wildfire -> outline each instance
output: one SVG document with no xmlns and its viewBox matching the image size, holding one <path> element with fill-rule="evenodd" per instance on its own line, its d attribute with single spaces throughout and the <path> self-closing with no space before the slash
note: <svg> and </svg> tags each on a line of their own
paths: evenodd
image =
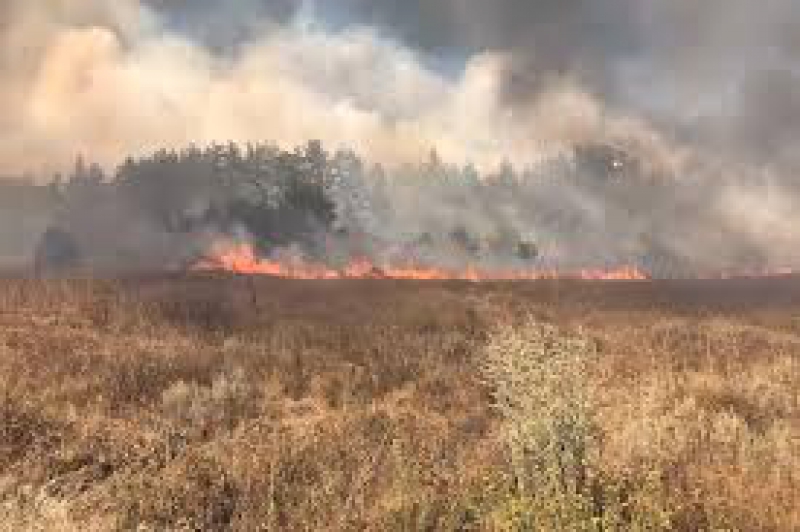
<svg viewBox="0 0 800 532">
<path fill-rule="evenodd" d="M 415 265 L 391 266 L 379 266 L 367 259 L 357 259 L 341 269 L 334 269 L 327 266 L 296 259 L 277 261 L 260 258 L 250 244 L 235 244 L 216 247 L 209 256 L 194 266 L 196 271 L 220 271 L 244 275 L 259 275 L 304 280 L 373 279 L 418 280 L 459 280 L 470 281 L 511 280 L 537 280 L 561 278 L 591 280 L 646 280 L 650 277 L 636 266 L 626 266 L 609 270 L 591 269 L 570 272 L 561 272 L 553 270 L 532 270 L 494 269 L 490 270 L 471 267 L 461 270 Z"/>
</svg>

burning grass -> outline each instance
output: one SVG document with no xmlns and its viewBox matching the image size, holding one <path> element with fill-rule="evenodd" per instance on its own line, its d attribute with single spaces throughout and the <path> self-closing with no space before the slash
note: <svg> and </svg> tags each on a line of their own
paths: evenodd
<svg viewBox="0 0 800 532">
<path fill-rule="evenodd" d="M 217 245 L 206 258 L 199 261 L 194 267 L 195 271 L 220 272 L 248 275 L 261 275 L 282 278 L 305 280 L 381 279 L 440 281 L 448 280 L 475 281 L 503 280 L 508 281 L 558 279 L 601 280 L 648 280 L 648 274 L 633 265 L 604 269 L 583 269 L 572 271 L 537 269 L 489 269 L 470 266 L 458 269 L 430 266 L 408 263 L 401 265 L 379 265 L 366 258 L 354 260 L 342 268 L 337 269 L 321 264 L 316 264 L 300 259 L 277 261 L 260 258 L 253 247 L 249 244 Z"/>
<path fill-rule="evenodd" d="M 676 283 L 585 283 L 577 281 L 526 283 L 403 282 L 398 280 L 319 282 L 198 275 L 189 277 L 103 280 L 2 280 L 0 299 L 0 530 L 303 530 L 516 529 L 615 530 L 795 530 L 800 528 L 800 313 L 795 280 Z"/>
</svg>

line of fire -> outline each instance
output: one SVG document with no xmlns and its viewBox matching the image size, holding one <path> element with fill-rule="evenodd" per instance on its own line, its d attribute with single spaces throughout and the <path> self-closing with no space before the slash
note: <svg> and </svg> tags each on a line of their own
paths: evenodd
<svg viewBox="0 0 800 532">
<path fill-rule="evenodd" d="M 710 278 L 791 274 L 791 268 L 769 263 L 757 247 L 726 231 L 724 223 L 698 213 L 708 191 L 681 189 L 667 176 L 651 173 L 635 155 L 611 145 L 578 146 L 573 153 L 543 162 L 538 168 L 519 171 L 509 164 L 484 175 L 471 166 L 458 167 L 442 162 L 434 151 L 424 164 L 391 169 L 366 162 L 349 149 L 328 153 L 321 142 L 313 141 L 289 152 L 270 144 L 250 145 L 218 144 L 175 151 L 162 150 L 141 158 L 129 158 L 110 175 L 102 167 L 79 159 L 70 175 L 57 175 L 47 184 L 8 180 L 3 182 L 3 214 L 14 218 L 16 241 L 7 240 L 6 261 L 41 273 L 162 271 L 223 272 L 303 279 L 527 280 L 565 278 L 600 280 L 640 280 L 681 277 Z M 687 243 L 705 232 L 718 240 L 709 248 Z M 694 251 L 716 248 L 711 259 Z"/>
</svg>

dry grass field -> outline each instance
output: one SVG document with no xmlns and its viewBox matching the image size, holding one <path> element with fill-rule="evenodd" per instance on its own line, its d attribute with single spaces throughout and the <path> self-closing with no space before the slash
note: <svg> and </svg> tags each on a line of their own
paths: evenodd
<svg viewBox="0 0 800 532">
<path fill-rule="evenodd" d="M 800 530 L 800 279 L 711 282 L 613 283 L 552 282 L 489 284 L 375 281 L 301 282 L 209 276 L 29 281 L 9 276 L 0 282 L 0 531 L 141 530 Z"/>
</svg>

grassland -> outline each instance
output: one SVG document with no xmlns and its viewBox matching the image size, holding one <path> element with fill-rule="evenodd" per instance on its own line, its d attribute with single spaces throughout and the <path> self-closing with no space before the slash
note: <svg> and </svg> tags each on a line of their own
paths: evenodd
<svg viewBox="0 0 800 532">
<path fill-rule="evenodd" d="M 0 281 L 0 530 L 800 530 L 800 279 L 731 282 L 615 283 L 544 282 L 523 284 L 409 283 L 387 281 L 307 282 L 197 276 L 102 280 L 32 280 L 9 278 Z"/>
</svg>

